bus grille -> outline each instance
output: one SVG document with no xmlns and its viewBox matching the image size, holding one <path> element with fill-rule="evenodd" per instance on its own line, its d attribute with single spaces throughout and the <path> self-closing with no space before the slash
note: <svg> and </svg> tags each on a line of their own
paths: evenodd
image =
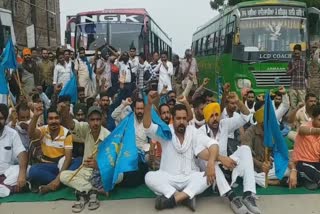
<svg viewBox="0 0 320 214">
<path fill-rule="evenodd" d="M 279 86 L 283 86 L 287 87 L 290 86 L 291 77 L 287 75 L 285 70 L 269 71 L 252 71 L 253 75 L 254 74 L 256 81 L 256 86 L 259 87 L 268 87 Z"/>
</svg>

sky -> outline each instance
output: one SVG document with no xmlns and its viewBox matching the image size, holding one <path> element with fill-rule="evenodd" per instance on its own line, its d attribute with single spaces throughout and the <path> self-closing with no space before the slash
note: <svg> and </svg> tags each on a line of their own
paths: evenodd
<svg viewBox="0 0 320 214">
<path fill-rule="evenodd" d="M 185 49 L 190 48 L 192 39 L 192 34 L 198 27 L 206 22 L 216 15 L 218 13 L 210 8 L 209 0 L 135 0 L 60 0 L 61 26 L 61 38 L 64 42 L 64 34 L 66 23 L 66 15 L 74 15 L 78 13 L 93 10 L 98 10 L 114 8 L 145 8 L 149 14 L 155 21 L 172 39 L 173 52 L 177 53 L 182 57 L 184 54 Z"/>
</svg>

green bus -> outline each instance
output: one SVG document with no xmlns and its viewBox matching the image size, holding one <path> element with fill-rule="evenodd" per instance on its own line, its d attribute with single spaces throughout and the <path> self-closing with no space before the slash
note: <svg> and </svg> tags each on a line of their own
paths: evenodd
<svg viewBox="0 0 320 214">
<path fill-rule="evenodd" d="M 222 85 L 228 81 L 231 85 L 231 90 L 235 91 L 240 95 L 243 88 L 252 88 L 258 94 L 262 93 L 267 89 L 272 89 L 281 85 L 289 86 L 290 82 L 290 78 L 286 73 L 287 66 L 292 57 L 291 53 L 295 44 L 301 44 L 303 48 L 304 57 L 306 57 L 311 40 L 315 40 L 319 41 L 320 33 L 320 11 L 315 8 L 307 8 L 305 3 L 292 1 L 270 0 L 261 0 L 244 2 L 221 10 L 219 15 L 215 17 L 200 27 L 193 35 L 192 44 L 192 48 L 197 59 L 200 72 L 200 79 L 207 77 L 211 80 L 209 88 L 221 96 Z"/>
</svg>

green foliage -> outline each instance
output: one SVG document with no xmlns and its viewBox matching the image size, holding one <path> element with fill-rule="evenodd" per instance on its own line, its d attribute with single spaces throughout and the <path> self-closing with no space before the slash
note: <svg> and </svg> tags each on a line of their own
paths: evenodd
<svg viewBox="0 0 320 214">
<path fill-rule="evenodd" d="M 294 0 L 297 1 L 303 2 L 307 3 L 307 6 L 310 7 L 315 7 L 320 9 L 320 0 Z M 223 6 L 224 2 L 224 0 L 211 0 L 210 3 L 211 8 L 215 10 L 218 9 Z M 251 1 L 253 0 L 229 0 L 228 3 L 229 6 L 232 6 L 242 2 Z"/>
</svg>

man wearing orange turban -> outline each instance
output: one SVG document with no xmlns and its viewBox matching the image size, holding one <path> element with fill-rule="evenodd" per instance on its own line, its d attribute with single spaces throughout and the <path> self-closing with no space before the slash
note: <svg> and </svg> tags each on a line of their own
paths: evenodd
<svg viewBox="0 0 320 214">
<path fill-rule="evenodd" d="M 255 179 L 254 174 L 253 161 L 250 146 L 238 146 L 235 152 L 232 151 L 228 142 L 228 135 L 232 133 L 247 123 L 251 117 L 250 112 L 243 102 L 240 101 L 236 93 L 232 92 L 228 96 L 229 99 L 233 99 L 234 103 L 236 103 L 236 107 L 240 110 L 241 114 L 233 114 L 232 117 L 221 119 L 221 109 L 219 103 L 211 103 L 206 106 L 203 111 L 206 123 L 206 125 L 202 126 L 199 130 L 205 133 L 212 138 L 217 140 L 219 143 L 219 155 L 218 160 L 220 161 L 221 165 L 225 170 L 225 174 L 233 179 L 230 186 L 220 168 L 216 168 L 216 182 L 221 196 L 227 196 L 230 201 L 232 210 L 236 213 L 261 213 L 255 202 L 254 194 L 256 193 Z M 244 189 L 243 200 L 237 197 L 231 188 L 238 176 L 243 177 L 243 183 Z"/>
</svg>

